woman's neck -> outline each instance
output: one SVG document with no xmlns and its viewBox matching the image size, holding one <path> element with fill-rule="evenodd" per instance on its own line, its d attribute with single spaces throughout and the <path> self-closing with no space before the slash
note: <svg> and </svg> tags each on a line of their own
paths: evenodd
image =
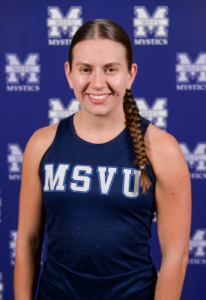
<svg viewBox="0 0 206 300">
<path fill-rule="evenodd" d="M 122 132 L 125 127 L 125 116 L 123 108 L 112 113 L 105 115 L 95 115 L 83 110 L 81 110 L 74 115 L 73 122 L 74 128 L 77 135 L 84 140 L 93 143 L 104 143 L 109 141 L 113 139 Z"/>
</svg>

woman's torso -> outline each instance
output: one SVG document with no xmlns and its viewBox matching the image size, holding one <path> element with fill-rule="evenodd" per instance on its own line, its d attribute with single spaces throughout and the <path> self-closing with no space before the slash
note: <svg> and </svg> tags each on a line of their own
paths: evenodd
<svg viewBox="0 0 206 300">
<path fill-rule="evenodd" d="M 151 168 L 147 167 L 146 170 L 150 178 L 152 185 L 146 196 L 141 193 L 140 182 L 140 171 L 138 167 L 133 165 L 135 158 L 132 141 L 127 127 L 115 139 L 103 144 L 92 144 L 81 139 L 76 135 L 73 125 L 73 115 L 60 121 L 54 141 L 42 159 L 40 166 L 40 175 L 42 183 L 43 200 L 47 218 L 47 231 L 49 240 L 47 246 L 47 259 L 45 263 L 40 285 L 41 294 L 44 300 L 61 299 L 138 299 L 134 297 L 139 295 L 139 299 L 151 299 L 156 281 L 156 272 L 149 254 L 150 248 L 148 243 L 151 233 L 151 225 L 154 209 L 154 197 L 155 179 Z M 141 118 L 143 133 L 146 132 L 149 122 Z"/>
</svg>

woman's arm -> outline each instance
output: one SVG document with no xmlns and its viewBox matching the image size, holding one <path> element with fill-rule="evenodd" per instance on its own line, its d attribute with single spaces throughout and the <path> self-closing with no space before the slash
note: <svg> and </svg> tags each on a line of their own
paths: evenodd
<svg viewBox="0 0 206 300">
<path fill-rule="evenodd" d="M 16 246 L 16 253 L 14 275 L 14 288 L 15 300 L 34 300 L 39 275 L 41 255 L 45 226 L 45 216 L 42 199 L 41 184 L 39 173 L 39 163 L 44 153 L 49 146 L 51 144 L 55 134 L 55 125 L 57 124 L 39 130 L 30 138 L 25 150 L 22 167 L 22 179 L 20 195 L 19 218 Z"/>
<path fill-rule="evenodd" d="M 153 166 L 156 177 L 155 197 L 157 212 L 157 227 L 160 246 L 162 254 L 162 261 L 155 293 L 155 300 L 179 300 L 180 298 L 188 260 L 189 243 L 191 216 L 191 187 L 188 167 L 181 150 L 177 142 L 172 136 L 167 133 L 162 131 L 151 124 L 148 129 L 148 134 L 146 138 L 147 154 Z"/>
</svg>

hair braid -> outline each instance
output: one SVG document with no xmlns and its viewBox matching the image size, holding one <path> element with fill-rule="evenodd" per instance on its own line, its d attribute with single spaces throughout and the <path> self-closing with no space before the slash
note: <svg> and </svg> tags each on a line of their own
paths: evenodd
<svg viewBox="0 0 206 300">
<path fill-rule="evenodd" d="M 140 184 L 143 190 L 144 195 L 151 185 L 151 182 L 146 172 L 145 167 L 148 163 L 148 160 L 146 154 L 143 134 L 141 124 L 139 111 L 136 105 L 136 103 L 132 94 L 131 90 L 127 89 L 123 100 L 123 104 L 126 120 L 126 124 L 130 132 L 131 137 L 133 142 L 135 154 L 136 154 L 136 159 L 133 164 L 138 164 L 141 170 L 141 182 Z"/>
</svg>

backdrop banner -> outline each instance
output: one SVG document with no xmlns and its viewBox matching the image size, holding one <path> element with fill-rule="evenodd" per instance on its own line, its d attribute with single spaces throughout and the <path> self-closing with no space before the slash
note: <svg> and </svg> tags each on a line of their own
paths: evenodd
<svg viewBox="0 0 206 300">
<path fill-rule="evenodd" d="M 54 123 L 78 111 L 80 106 L 65 77 L 64 64 L 68 57 L 68 52 L 72 38 L 79 27 L 87 21 L 95 18 L 110 19 L 121 25 L 127 32 L 133 45 L 134 59 L 138 66 L 138 73 L 132 87 L 132 91 L 142 116 L 151 121 L 154 125 L 171 134 L 176 138 L 181 148 L 189 167 L 192 185 L 192 196 L 193 206 L 188 265 L 181 300 L 206 299 L 206 125 L 205 111 L 206 106 L 206 1 L 198 0 L 177 1 L 163 0 L 96 1 L 92 0 L 86 1 L 57 1 L 51 0 L 37 1 L 9 1 L 0 2 L 1 49 L 0 54 L 0 90 L 1 94 L 0 125 L 0 167 L 0 234 L 1 238 L 0 257 L 0 300 L 14 300 L 13 277 L 18 220 L 19 200 L 23 153 L 30 136 L 38 129 Z M 152 225 L 152 236 L 149 242 L 151 246 L 151 255 L 158 272 L 161 264 L 161 255 L 157 233 L 156 216 Z M 46 256 L 45 251 L 47 238 L 46 235 L 42 255 L 42 266 Z"/>
</svg>

